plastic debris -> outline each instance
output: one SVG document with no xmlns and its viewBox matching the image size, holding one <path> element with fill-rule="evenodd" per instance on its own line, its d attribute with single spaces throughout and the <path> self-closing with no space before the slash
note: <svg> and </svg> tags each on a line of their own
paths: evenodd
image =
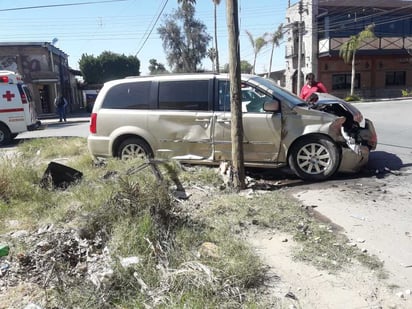
<svg viewBox="0 0 412 309">
<path fill-rule="evenodd" d="M 0 257 L 3 256 L 7 256 L 9 253 L 9 246 L 4 244 L 0 244 Z"/>
</svg>

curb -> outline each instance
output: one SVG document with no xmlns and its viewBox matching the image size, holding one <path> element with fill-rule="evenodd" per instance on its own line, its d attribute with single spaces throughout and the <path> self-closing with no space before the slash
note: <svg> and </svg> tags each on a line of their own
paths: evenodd
<svg viewBox="0 0 412 309">
<path fill-rule="evenodd" d="M 380 102 L 397 101 L 401 101 L 412 100 L 412 97 L 397 97 L 395 98 L 390 98 L 372 99 L 366 99 L 359 101 L 353 101 L 348 103 L 363 103 L 376 102 Z"/>
<path fill-rule="evenodd" d="M 91 118 L 87 117 L 78 117 L 72 118 L 68 117 L 66 122 L 59 122 L 59 119 L 57 118 L 53 118 L 41 119 L 41 124 L 57 124 L 62 123 L 60 124 L 69 123 L 74 123 L 85 122 L 89 122 Z"/>
</svg>

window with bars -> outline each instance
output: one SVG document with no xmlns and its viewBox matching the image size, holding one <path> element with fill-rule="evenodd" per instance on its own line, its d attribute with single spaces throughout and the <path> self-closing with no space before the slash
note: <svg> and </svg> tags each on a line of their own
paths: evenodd
<svg viewBox="0 0 412 309">
<path fill-rule="evenodd" d="M 345 73 L 343 74 L 333 74 L 332 77 L 332 90 L 343 90 L 350 89 L 351 87 L 351 74 L 349 73 Z M 354 88 L 356 89 L 360 88 L 360 77 L 361 79 L 360 73 L 356 73 L 355 75 Z"/>
<path fill-rule="evenodd" d="M 406 85 L 406 72 L 404 71 L 389 71 L 391 72 L 386 72 L 385 77 L 385 86 L 402 86 Z"/>
</svg>

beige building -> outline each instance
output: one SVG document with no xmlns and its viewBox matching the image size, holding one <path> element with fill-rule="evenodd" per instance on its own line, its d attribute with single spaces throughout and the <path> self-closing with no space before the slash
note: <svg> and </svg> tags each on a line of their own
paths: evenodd
<svg viewBox="0 0 412 309">
<path fill-rule="evenodd" d="M 68 113 L 80 110 L 80 101 L 74 71 L 69 68 L 68 63 L 68 55 L 50 43 L 46 42 L 0 42 L 0 70 L 10 70 L 21 74 L 25 83 L 29 85 L 33 93 L 34 99 L 36 103 L 36 110 L 39 116 L 45 116 L 55 114 L 54 100 L 59 93 L 63 94 L 69 101 Z"/>
<path fill-rule="evenodd" d="M 367 26 L 373 24 L 376 37 L 362 43 L 356 55 L 355 93 L 363 98 L 401 97 L 403 89 L 412 89 L 412 1 L 394 0 L 390 1 L 384 0 L 304 0 L 290 3 L 286 17 L 288 30 L 286 34 L 286 69 L 285 73 L 286 87 L 297 94 L 304 82 L 304 76 L 310 72 L 315 73 L 316 77 L 325 84 L 329 92 L 340 97 L 344 97 L 350 93 L 351 64 L 346 64 L 339 55 L 340 48 L 351 36 L 359 33 Z M 301 73 L 300 85 L 297 85 L 298 81 L 299 64 Z"/>
</svg>

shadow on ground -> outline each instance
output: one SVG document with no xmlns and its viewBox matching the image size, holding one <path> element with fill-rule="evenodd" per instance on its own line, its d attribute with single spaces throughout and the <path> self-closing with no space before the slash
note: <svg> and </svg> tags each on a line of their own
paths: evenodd
<svg viewBox="0 0 412 309">
<path fill-rule="evenodd" d="M 357 173 L 338 173 L 328 180 L 321 182 L 316 182 L 317 184 L 326 183 L 331 181 L 334 182 L 374 178 L 384 178 L 392 174 L 397 175 L 402 175 L 402 169 L 412 166 L 412 163 L 403 162 L 396 154 L 381 151 L 370 152 L 369 163 Z M 260 189 L 272 190 L 279 189 L 283 187 L 296 187 L 314 183 L 301 180 L 288 168 L 269 169 L 267 168 L 246 168 L 246 175 L 252 178 L 255 182 L 254 187 Z"/>
</svg>

